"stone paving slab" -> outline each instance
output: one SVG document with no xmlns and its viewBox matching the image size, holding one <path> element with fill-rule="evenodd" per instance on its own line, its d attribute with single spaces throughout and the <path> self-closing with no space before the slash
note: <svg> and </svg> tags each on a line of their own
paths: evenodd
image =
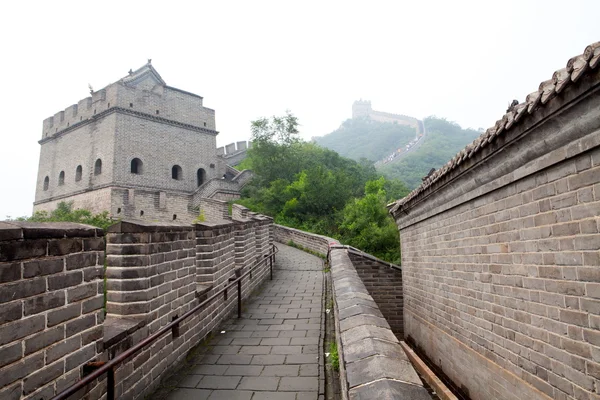
<svg viewBox="0 0 600 400">
<path fill-rule="evenodd" d="M 322 345 L 323 333 L 323 263 L 321 259 L 286 245 L 276 244 L 279 250 L 277 254 L 273 281 L 266 280 L 260 293 L 246 302 L 242 318 L 233 317 L 220 328 L 222 332 L 212 339 L 204 353 L 198 355 L 190 362 L 191 366 L 171 379 L 175 387 L 165 398 L 168 400 L 208 399 L 280 400 L 322 400 L 324 392 L 324 379 Z"/>
</svg>

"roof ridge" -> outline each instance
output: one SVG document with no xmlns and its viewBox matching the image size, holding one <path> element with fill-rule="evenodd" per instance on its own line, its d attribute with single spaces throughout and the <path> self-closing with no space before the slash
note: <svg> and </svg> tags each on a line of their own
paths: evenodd
<svg viewBox="0 0 600 400">
<path fill-rule="evenodd" d="M 533 114 L 568 86 L 576 82 L 588 72 L 596 69 L 600 63 L 600 41 L 587 45 L 583 53 L 569 59 L 565 68 L 557 70 L 553 73 L 552 78 L 540 83 L 538 90 L 527 95 L 525 101 L 509 108 L 500 120 L 496 121 L 495 125 L 489 128 L 482 134 L 458 153 L 442 167 L 437 170 L 420 185 L 405 197 L 388 205 L 392 214 L 402 206 L 418 196 L 428 188 L 468 158 L 473 157 L 481 149 L 493 141 L 496 137 L 510 129 L 527 115 Z"/>
</svg>

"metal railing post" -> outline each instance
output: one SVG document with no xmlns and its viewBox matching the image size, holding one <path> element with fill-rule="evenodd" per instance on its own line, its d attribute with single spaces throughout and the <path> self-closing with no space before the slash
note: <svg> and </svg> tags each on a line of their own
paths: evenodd
<svg viewBox="0 0 600 400">
<path fill-rule="evenodd" d="M 115 398 L 115 383 L 114 368 L 110 368 L 107 372 L 107 400 L 114 400 Z"/>
<path fill-rule="evenodd" d="M 238 303 L 238 318 L 241 318 L 242 316 L 242 300 L 241 279 L 239 279 L 237 283 L 237 287 L 238 297 L 237 301 Z"/>
</svg>

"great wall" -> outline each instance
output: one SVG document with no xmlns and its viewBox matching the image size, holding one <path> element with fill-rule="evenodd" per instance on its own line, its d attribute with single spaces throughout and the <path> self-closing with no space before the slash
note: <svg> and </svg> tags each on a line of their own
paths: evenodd
<svg viewBox="0 0 600 400">
<path fill-rule="evenodd" d="M 127 217 L 106 230 L 69 223 L 0 222 L 0 399 L 114 399 L 227 397 L 324 398 L 333 379 L 339 383 L 339 397 L 345 399 L 429 399 L 595 399 L 600 393 L 600 46 L 598 41 L 570 60 L 521 103 L 510 108 L 496 123 L 406 197 L 388 205 L 401 233 L 402 266 L 392 265 L 329 238 L 273 224 L 271 219 L 234 204 L 230 213 L 227 202 L 214 198 L 201 198 L 207 221 L 192 224 L 166 217 L 162 222 Z M 339 377 L 331 372 L 324 343 L 329 328 L 339 354 Z M 324 256 L 329 270 L 317 258 L 285 245 L 292 244 Z M 203 346 L 213 333 L 218 345 Z M 250 303 L 256 289 L 262 289 L 258 302 Z M 184 371 L 188 357 L 197 371 Z M 94 120 L 84 126 L 94 130 Z"/>
</svg>

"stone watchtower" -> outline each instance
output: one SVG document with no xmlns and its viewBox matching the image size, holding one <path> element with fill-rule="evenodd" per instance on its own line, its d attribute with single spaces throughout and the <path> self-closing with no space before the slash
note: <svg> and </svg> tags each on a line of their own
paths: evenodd
<svg viewBox="0 0 600 400">
<path fill-rule="evenodd" d="M 353 102 L 352 111 L 352 118 L 365 117 L 371 116 L 372 110 L 371 102 L 366 100 L 365 101 L 361 100 L 360 100 Z"/>
<path fill-rule="evenodd" d="M 188 220 L 199 214 L 194 208 L 199 202 L 193 200 L 195 193 L 213 181 L 221 181 L 227 165 L 217 155 L 216 146 L 215 111 L 205 107 L 201 96 L 168 86 L 148 60 L 147 64 L 114 83 L 98 91 L 91 90 L 91 96 L 44 120 L 34 210 L 53 210 L 60 201 L 73 201 L 75 208 L 85 208 L 95 212 L 107 211 L 114 217 L 150 218 L 154 220 Z M 231 182 L 229 194 L 236 192 L 236 182 Z M 225 186 L 221 182 L 209 186 Z"/>
</svg>

